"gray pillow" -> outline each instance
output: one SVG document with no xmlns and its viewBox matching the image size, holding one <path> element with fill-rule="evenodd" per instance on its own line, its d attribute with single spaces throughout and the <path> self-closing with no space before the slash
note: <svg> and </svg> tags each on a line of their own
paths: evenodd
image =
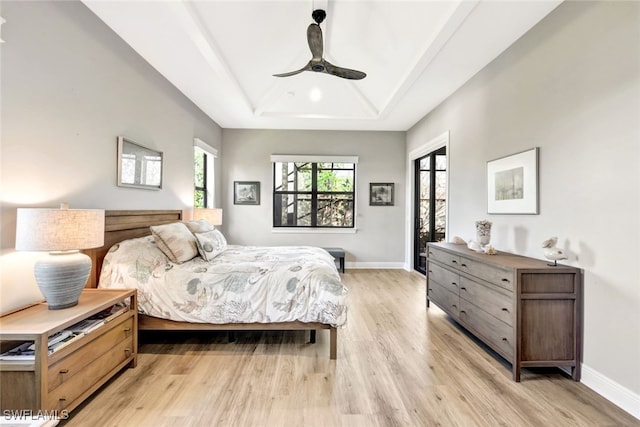
<svg viewBox="0 0 640 427">
<path fill-rule="evenodd" d="M 195 236 L 198 252 L 203 259 L 210 262 L 212 260 L 226 249 L 227 243 L 225 238 L 221 232 L 217 230 L 213 230 L 203 233 L 196 233 Z"/>
</svg>

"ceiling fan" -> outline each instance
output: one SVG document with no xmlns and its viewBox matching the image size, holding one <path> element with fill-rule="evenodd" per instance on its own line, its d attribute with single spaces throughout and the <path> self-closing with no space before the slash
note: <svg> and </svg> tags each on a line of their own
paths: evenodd
<svg viewBox="0 0 640 427">
<path fill-rule="evenodd" d="M 323 58 L 323 44 L 322 31 L 319 24 L 323 22 L 326 16 L 326 12 L 321 9 L 317 9 L 312 12 L 312 17 L 315 22 L 310 24 L 307 30 L 307 36 L 308 44 L 312 54 L 312 59 L 302 68 L 298 70 L 280 74 L 273 74 L 277 77 L 286 77 L 298 74 L 304 71 L 312 71 L 330 74 L 346 79 L 359 80 L 365 78 L 366 74 L 360 71 L 339 67 L 330 63 Z"/>
</svg>

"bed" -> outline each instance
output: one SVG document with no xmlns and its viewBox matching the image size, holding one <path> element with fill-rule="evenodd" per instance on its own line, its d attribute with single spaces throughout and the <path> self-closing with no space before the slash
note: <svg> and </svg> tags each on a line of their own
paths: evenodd
<svg viewBox="0 0 640 427">
<path fill-rule="evenodd" d="M 182 210 L 105 211 L 105 246 L 87 252 L 93 261 L 93 270 L 88 287 L 137 287 L 139 294 L 139 330 L 311 330 L 311 341 L 315 342 L 315 330 L 329 330 L 330 359 L 337 359 L 337 329 L 347 321 L 346 293 L 332 258 L 319 248 L 303 247 L 284 247 L 278 248 L 229 246 L 208 262 L 199 257 L 183 263 L 171 263 L 158 248 L 164 249 L 159 235 L 150 236 L 152 225 L 155 231 L 169 227 L 182 220 Z M 235 300 L 230 296 L 220 297 L 222 289 L 232 292 L 235 299 L 242 292 L 249 291 L 247 295 Z M 266 294 L 260 284 L 270 284 L 276 290 Z M 134 276 L 139 283 L 132 286 L 128 276 Z M 128 266 L 121 263 L 123 259 L 136 260 Z M 157 294 L 153 291 L 161 288 L 165 294 Z"/>
</svg>

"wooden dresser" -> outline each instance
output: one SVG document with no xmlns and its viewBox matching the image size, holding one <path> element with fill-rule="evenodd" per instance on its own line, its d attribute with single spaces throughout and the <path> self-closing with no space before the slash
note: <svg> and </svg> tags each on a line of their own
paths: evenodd
<svg viewBox="0 0 640 427">
<path fill-rule="evenodd" d="M 493 255 L 475 252 L 462 245 L 446 243 L 429 243 L 427 254 L 427 307 L 433 302 L 468 330 L 512 364 L 512 374 L 514 381 L 520 381 L 520 370 L 525 367 L 542 367 L 553 366 L 570 368 L 573 379 L 579 382 L 582 327 L 582 273 L 580 269 L 560 265 L 551 267 L 544 261 L 503 252 Z"/>
<path fill-rule="evenodd" d="M 45 412 L 65 419 L 69 412 L 125 366 L 135 367 L 137 355 L 137 303 L 135 290 L 85 289 L 80 297 L 78 305 L 62 310 L 49 310 L 46 303 L 36 305 L 0 318 L 0 338 L 4 352 L 17 342 L 35 342 L 35 361 L 0 361 L 1 410 Z M 111 320 L 107 319 L 94 330 L 82 335 L 58 351 L 49 354 L 47 346 L 49 336 L 65 329 L 122 301 L 127 302 L 130 308 Z"/>
</svg>

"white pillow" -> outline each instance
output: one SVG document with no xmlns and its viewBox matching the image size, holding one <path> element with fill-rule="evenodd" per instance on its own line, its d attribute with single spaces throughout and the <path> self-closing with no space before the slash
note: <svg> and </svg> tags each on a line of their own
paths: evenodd
<svg viewBox="0 0 640 427">
<path fill-rule="evenodd" d="M 208 261 L 212 260 L 226 249 L 227 243 L 225 238 L 221 232 L 217 230 L 213 230 L 205 233 L 196 233 L 195 236 L 197 246 L 199 254 L 204 260 Z"/>
<path fill-rule="evenodd" d="M 182 263 L 192 259 L 198 255 L 198 251 L 195 238 L 184 223 L 179 222 L 169 224 L 150 227 L 152 234 L 159 249 L 174 263 Z"/>
<path fill-rule="evenodd" d="M 189 230 L 194 234 L 198 233 L 202 233 L 214 230 L 215 227 L 206 220 L 204 218 L 199 220 L 195 220 L 189 221 L 184 223 Z"/>
</svg>

